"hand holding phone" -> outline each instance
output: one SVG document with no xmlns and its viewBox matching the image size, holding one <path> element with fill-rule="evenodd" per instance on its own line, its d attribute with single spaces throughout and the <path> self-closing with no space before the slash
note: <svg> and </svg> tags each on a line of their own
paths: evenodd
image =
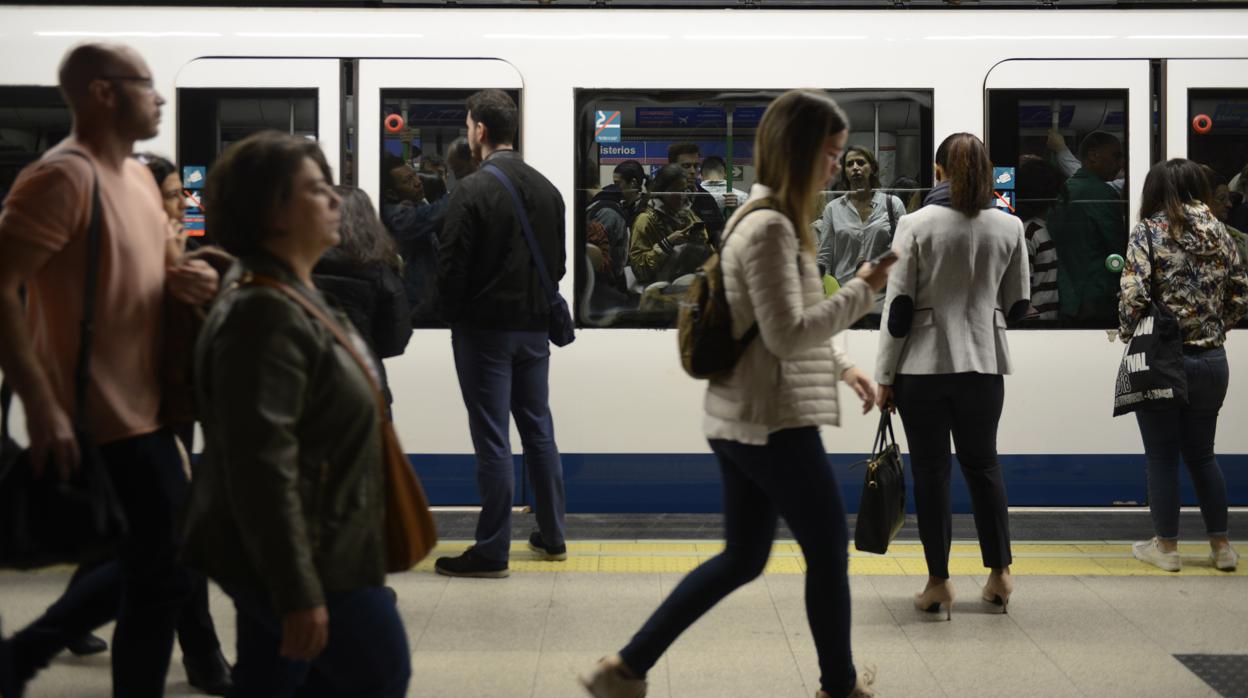
<svg viewBox="0 0 1248 698">
<path fill-rule="evenodd" d="M 898 257 L 896 250 L 890 247 L 882 253 L 869 261 L 869 264 L 877 266 L 887 262 L 894 262 Z"/>
</svg>

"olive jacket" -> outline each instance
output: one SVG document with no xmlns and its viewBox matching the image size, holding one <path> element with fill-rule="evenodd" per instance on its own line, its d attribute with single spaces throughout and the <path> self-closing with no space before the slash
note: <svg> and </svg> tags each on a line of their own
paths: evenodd
<svg viewBox="0 0 1248 698">
<path fill-rule="evenodd" d="M 382 584 L 385 574 L 383 480 L 380 420 L 367 375 L 321 323 L 275 289 L 237 284 L 249 272 L 270 276 L 293 286 L 355 334 L 344 313 L 329 306 L 318 292 L 301 284 L 284 264 L 266 254 L 243 257 L 230 272 L 200 334 L 195 351 L 195 384 L 206 443 L 192 483 L 184 527 L 186 561 L 224 586 L 266 592 L 277 615 L 324 605 L 326 593 Z"/>
</svg>

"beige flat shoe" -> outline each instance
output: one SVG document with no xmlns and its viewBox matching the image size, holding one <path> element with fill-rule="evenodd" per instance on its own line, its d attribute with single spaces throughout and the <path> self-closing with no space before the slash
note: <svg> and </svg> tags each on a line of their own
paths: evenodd
<svg viewBox="0 0 1248 698">
<path fill-rule="evenodd" d="M 644 698 L 647 691 L 647 685 L 644 679 L 631 678 L 625 674 L 623 670 L 624 665 L 618 654 L 600 659 L 591 675 L 579 677 L 580 682 L 590 695 L 596 698 Z"/>
</svg>

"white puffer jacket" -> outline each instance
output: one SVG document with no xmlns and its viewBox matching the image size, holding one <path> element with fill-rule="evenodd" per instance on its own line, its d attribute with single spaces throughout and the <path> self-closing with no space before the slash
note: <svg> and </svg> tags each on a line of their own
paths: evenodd
<svg viewBox="0 0 1248 698">
<path fill-rule="evenodd" d="M 829 339 L 871 310 L 874 296 L 866 282 L 854 278 L 831 297 L 825 299 L 813 252 L 801 249 L 794 227 L 782 213 L 772 210 L 755 211 L 738 222 L 744 208 L 731 218 L 728 227 L 732 229 L 722 253 L 725 289 L 732 314 L 733 337 L 740 337 L 758 320 L 759 336 L 749 345 L 731 374 L 711 381 L 706 394 L 704 429 L 708 438 L 723 438 L 754 444 L 765 445 L 768 433 L 788 428 L 839 423 L 836 383 L 841 374 L 853 365 L 846 355 L 832 346 Z M 750 192 L 750 200 L 771 196 L 770 189 L 756 184 Z"/>
</svg>

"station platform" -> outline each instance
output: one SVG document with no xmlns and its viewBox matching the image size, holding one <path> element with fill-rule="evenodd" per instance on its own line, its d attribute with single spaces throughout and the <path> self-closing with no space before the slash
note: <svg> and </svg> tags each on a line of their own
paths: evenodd
<svg viewBox="0 0 1248 698">
<path fill-rule="evenodd" d="M 1130 542 L 1148 532 L 1147 512 L 1019 512 L 1013 512 L 1016 592 L 1007 615 L 977 599 L 985 576 L 968 517 L 956 517 L 951 569 L 957 594 L 952 620 L 915 611 L 910 600 L 927 575 L 912 521 L 884 557 L 850 551 L 855 663 L 876 673 L 875 689 L 883 696 L 1248 696 L 1248 561 L 1232 574 L 1213 570 L 1195 512 L 1183 513 L 1183 572 L 1166 573 L 1131 559 Z M 686 572 L 719 550 L 718 517 L 711 515 L 569 516 L 569 559 L 565 562 L 534 561 L 522 542 L 534 525 L 531 515 L 517 514 L 510 578 L 501 580 L 450 579 L 432 573 L 432 557 L 410 572 L 391 576 L 414 655 L 410 696 L 583 696 L 575 677 L 624 643 Z M 649 675 L 649 696 L 677 698 L 708 696 L 813 697 L 818 686 L 817 661 L 805 615 L 803 565 L 797 545 L 782 531 L 765 574 L 729 597 L 681 637 Z M 54 568 L 34 573 L 0 573 L 0 614 L 8 633 L 30 621 L 61 593 L 71 570 Z M 31 698 L 109 696 L 108 654 L 77 659 L 65 654 L 27 688 Z M 442 540 L 434 555 L 454 554 L 470 544 L 473 511 L 437 513 Z M 212 588 L 212 612 L 228 658 L 233 656 L 234 618 L 228 598 Z M 186 683 L 176 646 L 166 695 L 197 695 Z M 1232 532 L 1246 530 L 1248 512 L 1232 513 Z M 1241 539 L 1236 548 L 1248 553 L 1248 542 Z"/>
</svg>

